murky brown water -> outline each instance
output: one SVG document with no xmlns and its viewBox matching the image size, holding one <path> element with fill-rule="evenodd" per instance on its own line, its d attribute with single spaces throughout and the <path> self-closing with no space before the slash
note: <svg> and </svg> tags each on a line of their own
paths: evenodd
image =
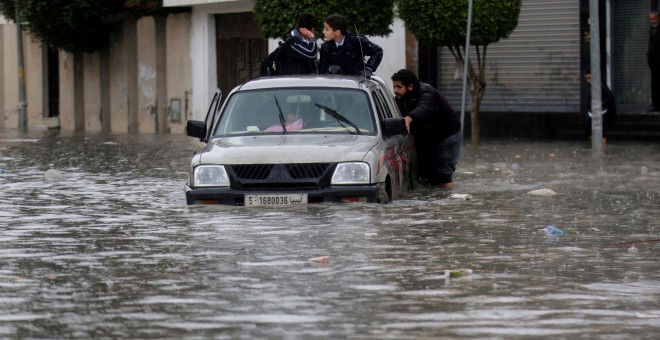
<svg viewBox="0 0 660 340">
<path fill-rule="evenodd" d="M 660 144 L 610 144 L 601 165 L 592 161 L 589 143 L 484 141 L 479 151 L 466 145 L 458 168 L 456 193 L 471 194 L 472 200 L 452 200 L 447 193 L 419 187 L 409 198 L 389 204 L 314 205 L 281 210 L 209 206 L 185 206 L 183 184 L 195 141 L 185 136 L 77 135 L 33 132 L 27 135 L 0 130 L 0 338 L 8 338 L 326 338 L 412 339 L 423 338 L 622 338 L 655 339 L 660 331 L 660 242 L 660 190 Z M 445 278 L 444 269 L 473 269 L 473 274 L 458 278 Z M 547 236 L 540 229 L 553 224 L 566 232 L 561 236 Z M 528 195 L 529 190 L 548 188 L 559 194 L 551 197 Z M 310 258 L 329 256 L 328 263 L 310 262 Z"/>
</svg>

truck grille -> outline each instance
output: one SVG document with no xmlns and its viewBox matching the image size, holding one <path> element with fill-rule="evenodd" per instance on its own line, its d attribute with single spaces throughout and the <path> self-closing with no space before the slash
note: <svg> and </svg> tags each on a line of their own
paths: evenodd
<svg viewBox="0 0 660 340">
<path fill-rule="evenodd" d="M 241 165 L 229 165 L 230 171 L 233 175 L 232 186 L 246 189 L 273 188 L 318 188 L 329 184 L 331 174 L 329 172 L 334 169 L 334 163 L 306 163 L 302 164 L 263 164 Z"/>
<path fill-rule="evenodd" d="M 236 176 L 240 179 L 245 180 L 262 180 L 267 178 L 271 171 L 274 165 L 232 165 L 231 168 Z"/>
</svg>

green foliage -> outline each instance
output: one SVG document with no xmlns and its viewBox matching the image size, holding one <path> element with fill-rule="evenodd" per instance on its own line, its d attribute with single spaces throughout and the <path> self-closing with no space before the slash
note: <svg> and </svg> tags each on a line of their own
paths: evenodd
<svg viewBox="0 0 660 340">
<path fill-rule="evenodd" d="M 306 0 L 255 0 L 253 11 L 263 37 L 274 38 L 285 38 L 296 23 L 297 16 L 304 11 L 316 15 L 319 19 L 319 27 L 317 27 L 317 37 L 322 31 L 324 18 L 333 14 L 339 14 L 347 18 L 349 22 L 349 31 L 353 32 L 357 31 L 361 34 L 384 36 L 391 34 L 390 26 L 393 22 L 394 10 L 394 0 L 342 0 L 328 1 Z"/>
<path fill-rule="evenodd" d="M 125 23 L 135 21 L 145 15 L 157 15 L 171 11 L 162 7 L 162 0 L 18 0 L 19 12 L 19 18 L 23 28 L 36 40 L 46 46 L 71 52 L 91 52 L 105 48 L 109 45 L 110 34 L 116 31 Z M 0 13 L 15 20 L 16 14 L 15 8 L 17 0 L 0 0 Z"/>
<path fill-rule="evenodd" d="M 437 46 L 449 46 L 456 47 L 465 45 L 469 0 L 396 0 L 398 7 L 398 13 L 405 23 L 406 27 L 421 41 Z M 517 27 L 521 4 L 521 0 L 474 0 L 471 37 L 471 45 L 486 46 L 507 37 Z"/>
</svg>

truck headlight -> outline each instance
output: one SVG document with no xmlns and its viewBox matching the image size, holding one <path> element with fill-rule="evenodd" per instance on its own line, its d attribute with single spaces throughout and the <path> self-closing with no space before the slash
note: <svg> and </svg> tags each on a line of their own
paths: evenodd
<svg viewBox="0 0 660 340">
<path fill-rule="evenodd" d="M 370 184 L 370 167 L 367 163 L 361 162 L 353 162 L 351 163 L 342 163 L 338 164 L 336 168 L 332 177 L 331 184 Z"/>
<path fill-rule="evenodd" d="M 220 165 L 200 165 L 194 168 L 193 175 L 193 187 L 228 187 L 230 184 L 229 178 L 226 171 L 224 166 Z"/>
</svg>

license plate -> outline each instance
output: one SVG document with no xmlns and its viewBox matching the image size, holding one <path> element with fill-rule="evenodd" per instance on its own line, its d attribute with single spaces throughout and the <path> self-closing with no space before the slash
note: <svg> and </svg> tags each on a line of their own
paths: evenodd
<svg viewBox="0 0 660 340">
<path fill-rule="evenodd" d="M 308 198 L 307 194 L 246 194 L 244 197 L 244 206 L 279 206 L 300 205 L 308 203 Z"/>
</svg>

